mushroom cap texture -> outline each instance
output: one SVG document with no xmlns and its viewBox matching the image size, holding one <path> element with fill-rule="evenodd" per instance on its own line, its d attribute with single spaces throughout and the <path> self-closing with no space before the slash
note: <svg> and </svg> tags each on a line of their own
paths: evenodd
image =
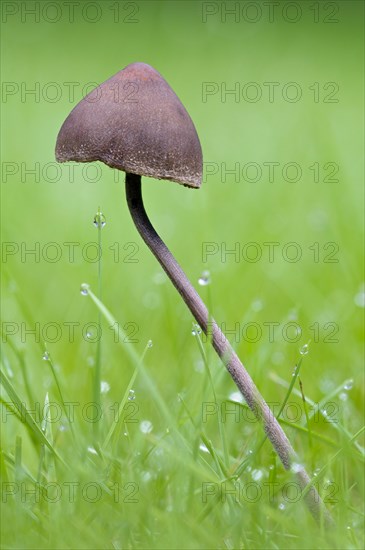
<svg viewBox="0 0 365 550">
<path fill-rule="evenodd" d="M 202 176 L 202 152 L 198 136 L 191 118 L 179 99 L 161 75 L 149 65 L 142 63 L 132 63 L 99 86 L 79 102 L 64 122 L 57 137 L 56 150 L 56 158 L 58 162 L 75 161 L 80 162 L 101 161 L 113 168 L 127 172 L 155 178 L 171 180 L 190 187 L 200 188 Z"/>
</svg>

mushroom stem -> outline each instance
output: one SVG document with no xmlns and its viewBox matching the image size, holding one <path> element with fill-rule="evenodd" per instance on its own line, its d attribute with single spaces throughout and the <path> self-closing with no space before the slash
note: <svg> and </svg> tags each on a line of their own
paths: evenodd
<svg viewBox="0 0 365 550">
<path fill-rule="evenodd" d="M 209 315 L 207 308 L 172 254 L 156 232 L 150 221 L 144 208 L 141 189 L 141 176 L 126 172 L 126 196 L 129 209 L 133 220 L 139 233 L 166 273 L 181 296 L 204 333 L 212 336 L 212 344 L 257 419 L 261 420 L 265 431 L 286 470 L 292 469 L 295 473 L 301 490 L 305 488 L 311 480 L 303 466 L 299 465 L 295 452 L 279 423 L 273 414 L 227 339 L 215 321 Z M 311 486 L 305 497 L 306 504 L 315 519 L 329 525 L 333 524 L 332 518 L 316 490 L 314 486 Z"/>
</svg>

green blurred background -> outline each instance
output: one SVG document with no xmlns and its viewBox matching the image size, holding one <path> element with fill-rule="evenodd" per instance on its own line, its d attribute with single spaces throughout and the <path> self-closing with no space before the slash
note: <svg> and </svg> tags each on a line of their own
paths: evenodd
<svg viewBox="0 0 365 550">
<path fill-rule="evenodd" d="M 99 205 L 107 220 L 102 232 L 102 300 L 122 326 L 136 329 L 134 346 L 140 355 L 150 339 L 153 343 L 145 364 L 188 442 L 199 438 L 193 429 L 191 433 L 177 396 L 181 393 L 194 415 L 199 415 L 202 397 L 211 400 L 198 347 L 191 333 L 191 315 L 136 232 L 128 212 L 124 194 L 124 175 L 98 163 L 95 168 L 75 165 L 72 179 L 67 165 L 55 165 L 54 150 L 57 134 L 68 113 L 87 91 L 132 62 L 143 61 L 155 67 L 174 89 L 194 121 L 203 149 L 205 176 L 199 192 L 165 181 L 144 180 L 145 205 L 153 223 L 218 319 L 231 331 L 239 322 L 240 337 L 227 334 L 268 402 L 281 402 L 286 390 L 277 380 L 289 381 L 301 347 L 311 340 L 301 373 L 305 393 L 316 403 L 330 395 L 345 430 L 353 434 L 363 426 L 363 387 L 362 347 L 364 292 L 362 252 L 363 234 L 363 2 L 107 2 L 78 2 L 72 15 L 66 2 L 3 2 L 1 43 L 2 81 L 2 321 L 16 327 L 14 337 L 3 333 L 4 366 L 21 396 L 27 394 L 18 359 L 23 357 L 34 399 L 43 403 L 46 390 L 59 399 L 44 355 L 43 334 L 38 342 L 23 330 L 54 323 L 62 328 L 59 341 L 46 343 L 69 401 L 90 402 L 96 343 L 88 341 L 82 331 L 87 323 L 98 322 L 98 313 L 91 301 L 80 295 L 80 284 L 86 282 L 98 294 L 98 263 L 86 259 L 95 257 L 96 230 L 92 222 Z M 249 528 L 242 519 L 245 509 L 231 519 L 222 503 L 193 529 L 193 519 L 201 512 L 200 479 L 185 483 L 194 467 L 176 469 L 174 455 L 168 454 L 153 467 L 162 469 L 160 485 L 142 491 L 141 503 L 123 515 L 124 531 L 108 508 L 82 504 L 74 509 L 68 539 L 62 526 L 65 512 L 48 511 L 22 520 L 16 533 L 5 530 L 4 547 L 157 547 L 211 548 L 306 547 L 299 524 L 304 521 L 297 509 L 292 512 L 295 525 L 275 516 L 270 543 L 261 532 L 266 520 L 251 506 Z M 327 477 L 342 487 L 334 512 L 342 528 L 337 547 L 361 547 L 361 469 L 349 450 L 343 463 L 332 465 Z M 136 481 L 141 482 L 148 457 L 168 427 L 144 377 L 138 377 L 134 387 L 140 420 L 150 419 L 157 441 L 143 440 L 137 426 L 124 454 Z M 102 380 L 111 388 L 102 396 L 105 409 L 122 397 L 133 367 L 105 323 L 101 345 Z M 15 435 L 23 437 L 23 466 L 36 476 L 38 455 L 22 426 L 13 417 L 2 426 L 2 445 L 7 458 L 14 456 Z M 313 471 L 329 462 L 335 450 L 319 441 L 309 450 L 306 436 L 289 429 L 298 452 Z M 257 425 L 226 425 L 229 452 L 234 458 L 260 438 Z M 226 399 L 236 389 L 206 345 L 219 399 Z M 92 426 L 78 419 L 80 449 L 92 444 Z M 321 425 L 321 433 L 344 445 L 343 432 Z M 70 460 L 70 445 L 67 434 L 58 440 L 59 453 Z M 4 518 L 19 512 L 23 504 L 4 504 Z M 80 526 L 85 517 L 97 523 L 93 536 Z M 209 437 L 221 452 L 217 425 L 210 426 Z M 209 270 L 211 283 L 200 289 L 198 280 L 204 270 Z M 293 253 L 292 241 L 302 256 L 296 263 L 287 260 Z M 267 443 L 257 464 L 272 459 Z M 203 257 L 205 243 L 214 243 L 216 253 Z M 64 323 L 77 323 L 73 342 Z M 307 517 L 308 537 L 316 537 L 316 528 Z M 74 472 L 82 471 L 83 460 L 74 455 Z M 300 325 L 301 333 L 297 339 L 287 323 Z M 267 242 L 278 243 L 270 262 Z M 193 501 L 184 507 L 184 491 L 190 491 Z M 350 378 L 351 391 L 336 392 Z M 39 258 L 23 252 L 39 246 Z M 76 243 L 73 262 L 66 243 Z M 255 252 L 247 243 L 262 251 L 262 257 L 254 262 Z M 296 179 L 289 162 L 300 168 L 300 178 Z M 240 256 L 224 255 L 224 250 L 236 248 Z M 270 179 L 268 163 L 279 163 Z M 270 338 L 268 323 L 275 323 L 275 336 Z M 238 165 L 238 175 L 223 173 Z M 200 463 L 195 453 L 185 462 Z M 56 250 L 62 253 L 57 261 L 50 261 Z M 67 83 L 75 83 L 74 99 Z M 224 90 L 238 90 L 238 95 L 224 94 Z M 214 94 L 204 96 L 208 83 Z M 271 98 L 268 83 L 276 83 Z M 257 326 L 263 333 L 254 342 Z M 255 89 L 262 94 L 253 102 Z M 212 469 L 215 460 L 205 457 Z"/>
</svg>

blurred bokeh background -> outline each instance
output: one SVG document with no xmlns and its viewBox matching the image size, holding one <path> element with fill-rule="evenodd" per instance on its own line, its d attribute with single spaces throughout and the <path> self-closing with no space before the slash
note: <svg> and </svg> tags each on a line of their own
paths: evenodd
<svg viewBox="0 0 365 550">
<path fill-rule="evenodd" d="M 171 182 L 143 179 L 145 205 L 154 225 L 209 305 L 268 401 L 281 402 L 286 390 L 278 381 L 289 381 L 301 348 L 310 341 L 301 372 L 305 393 L 318 403 L 350 379 L 351 390 L 332 400 L 351 434 L 360 429 L 363 416 L 362 338 L 364 305 L 363 240 L 363 2 L 203 2 L 139 0 L 135 2 L 33 2 L 3 2 L 1 42 L 2 82 L 2 314 L 5 363 L 20 393 L 25 392 L 16 357 L 21 349 L 34 395 L 43 400 L 45 391 L 53 391 L 53 377 L 42 358 L 45 340 L 70 400 L 90 401 L 96 343 L 86 337 L 88 323 L 98 322 L 98 313 L 91 301 L 80 294 L 80 283 L 88 283 L 98 295 L 97 230 L 92 223 L 99 206 L 107 221 L 102 231 L 102 301 L 121 325 L 133 332 L 135 350 L 141 354 L 148 340 L 154 342 L 145 364 L 173 412 L 180 393 L 199 413 L 199 388 L 204 378 L 201 355 L 191 332 L 192 317 L 135 230 L 126 206 L 123 175 L 97 162 L 90 165 L 56 164 L 54 154 L 57 132 L 70 111 L 86 93 L 130 63 L 141 60 L 157 68 L 178 95 L 195 124 L 202 145 L 204 160 L 204 178 L 201 190 L 191 190 Z M 119 399 L 132 372 L 130 362 L 105 323 L 101 343 L 102 380 L 110 387 L 103 397 L 105 407 Z M 138 400 L 141 418 L 149 418 L 157 431 L 166 429 L 145 383 L 138 378 L 134 387 Z M 216 392 L 225 399 L 236 389 L 218 362 L 209 354 L 218 377 Z M 212 547 L 212 541 L 187 536 L 176 514 L 174 518 L 183 547 Z M 18 427 L 15 420 L 3 429 L 3 447 L 12 454 Z M 227 427 L 232 448 L 240 447 L 244 426 Z M 310 460 L 314 468 L 323 466 L 323 445 L 317 441 Z M 23 455 L 31 471 L 37 462 L 25 441 Z M 308 460 L 306 440 L 294 435 L 302 455 Z M 210 284 L 199 287 L 198 280 L 204 270 L 209 271 Z M 29 333 L 38 322 L 40 339 Z M 178 497 L 170 486 L 172 510 Z M 64 547 L 59 531 L 54 547 Z M 70 325 L 75 324 L 74 338 L 70 338 Z M 172 534 L 163 544 L 172 547 Z M 353 497 L 341 495 L 342 502 Z"/>
</svg>

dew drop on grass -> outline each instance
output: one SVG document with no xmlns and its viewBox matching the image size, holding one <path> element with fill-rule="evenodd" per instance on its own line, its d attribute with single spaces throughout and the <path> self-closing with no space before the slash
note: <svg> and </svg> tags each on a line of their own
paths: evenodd
<svg viewBox="0 0 365 550">
<path fill-rule="evenodd" d="M 285 505 L 284 503 L 280 503 L 278 507 L 279 509 L 283 511 L 284 509 L 285 511 Z"/>
<path fill-rule="evenodd" d="M 348 391 L 352 389 L 354 384 L 354 383 L 353 379 L 350 379 L 346 381 L 343 387 L 344 387 L 344 390 Z"/>
<path fill-rule="evenodd" d="M 128 400 L 131 401 L 135 400 L 135 391 L 132 389 L 129 390 Z"/>
<path fill-rule="evenodd" d="M 195 336 L 201 334 L 202 331 L 199 325 L 194 323 L 193 326 L 192 331 L 192 335 Z"/>
<path fill-rule="evenodd" d="M 359 291 L 354 297 L 354 301 L 355 305 L 361 308 L 365 308 L 365 291 L 363 290 Z"/>
<path fill-rule="evenodd" d="M 106 225 L 106 221 L 105 217 L 102 212 L 98 212 L 94 217 L 93 224 L 96 228 L 102 228 Z"/>
<path fill-rule="evenodd" d="M 157 285 L 161 285 L 167 282 L 167 278 L 164 272 L 157 272 L 153 277 L 153 282 Z"/>
<path fill-rule="evenodd" d="M 301 464 L 297 463 L 293 463 L 291 466 L 291 471 L 294 473 L 298 473 L 302 471 L 303 470 L 303 466 Z"/>
<path fill-rule="evenodd" d="M 199 445 L 199 448 L 202 452 L 209 453 L 209 451 L 205 444 L 204 445 L 203 443 Z"/>
<path fill-rule="evenodd" d="M 263 301 L 259 299 L 255 299 L 251 304 L 250 308 L 251 306 L 252 311 L 257 312 L 261 311 L 262 310 L 264 306 Z"/>
<path fill-rule="evenodd" d="M 45 361 L 49 361 L 50 357 L 48 351 L 45 351 L 42 357 L 43 360 Z"/>
<path fill-rule="evenodd" d="M 106 381 L 101 381 L 100 388 L 101 393 L 104 394 L 108 393 L 110 390 L 110 386 L 108 382 Z"/>
<path fill-rule="evenodd" d="M 251 476 L 254 481 L 259 481 L 263 476 L 263 471 L 260 469 L 255 469 L 251 471 Z"/>
<path fill-rule="evenodd" d="M 139 426 L 141 432 L 145 434 L 147 434 L 151 432 L 153 428 L 153 427 L 152 423 L 148 420 L 143 420 L 142 422 L 141 420 L 140 428 Z"/>
<path fill-rule="evenodd" d="M 300 354 L 304 356 L 308 354 L 309 352 L 309 348 L 308 344 L 305 344 L 300 350 Z"/>
<path fill-rule="evenodd" d="M 147 482 L 151 480 L 152 479 L 152 475 L 151 472 L 147 471 L 145 471 L 141 473 L 141 478 L 143 482 Z"/>
<path fill-rule="evenodd" d="M 153 347 L 153 343 L 152 340 L 149 340 L 147 344 L 147 346 L 148 348 L 152 348 Z"/>
<path fill-rule="evenodd" d="M 236 391 L 238 392 L 233 392 L 229 395 L 229 399 L 232 401 L 239 403 L 244 403 L 245 401 L 243 396 L 240 392 Z"/>
<path fill-rule="evenodd" d="M 198 359 L 194 364 L 194 370 L 199 373 L 203 373 L 205 369 L 204 368 L 204 361 L 202 359 Z"/>
<path fill-rule="evenodd" d="M 84 283 L 82 283 L 80 289 L 81 294 L 85 296 L 88 295 L 88 294 L 90 287 L 88 284 Z"/>
<path fill-rule="evenodd" d="M 201 286 L 205 286 L 209 285 L 211 281 L 210 272 L 208 271 L 203 271 L 199 279 L 198 280 L 199 285 Z"/>
<path fill-rule="evenodd" d="M 87 449 L 87 450 L 89 453 L 97 455 L 97 452 L 95 448 L 91 446 L 90 445 Z"/>
<path fill-rule="evenodd" d="M 348 394 L 345 392 L 341 392 L 339 395 L 339 399 L 344 402 L 348 400 Z"/>
<path fill-rule="evenodd" d="M 288 320 L 291 321 L 296 321 L 298 318 L 298 311 L 295 309 L 291 309 L 288 313 Z M 297 335 L 299 333 L 298 329 L 297 331 Z"/>
</svg>

